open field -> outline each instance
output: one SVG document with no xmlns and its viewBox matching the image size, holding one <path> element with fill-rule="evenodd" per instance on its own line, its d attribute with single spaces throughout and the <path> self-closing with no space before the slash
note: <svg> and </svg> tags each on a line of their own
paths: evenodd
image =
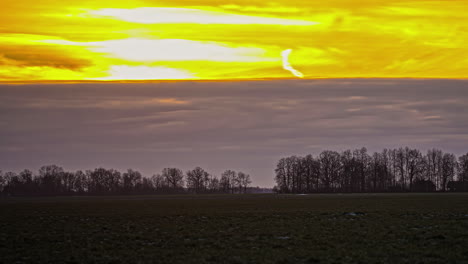
<svg viewBox="0 0 468 264">
<path fill-rule="evenodd" d="M 35 198 L 9 198 L 0 200 L 0 263 L 240 263 L 468 263 L 468 194 L 447 194 L 341 194 L 293 195 L 215 195 L 83 197 Z"/>
</svg>

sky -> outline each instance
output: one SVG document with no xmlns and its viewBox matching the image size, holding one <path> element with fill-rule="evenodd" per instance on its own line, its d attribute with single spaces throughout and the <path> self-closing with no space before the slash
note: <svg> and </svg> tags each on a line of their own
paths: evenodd
<svg viewBox="0 0 468 264">
<path fill-rule="evenodd" d="M 338 151 L 365 146 L 370 152 L 403 146 L 418 148 L 424 153 L 434 147 L 459 155 L 468 153 L 468 80 L 354 79 L 302 80 L 209 81 L 134 83 L 43 84 L 0 85 L 0 169 L 17 171 L 26 168 L 36 170 L 43 164 L 57 164 L 71 171 L 100 167 L 115 168 L 124 171 L 129 168 L 137 169 L 147 176 L 158 173 L 165 167 L 177 167 L 185 171 L 199 165 L 218 177 L 226 169 L 241 170 L 251 175 L 254 186 L 272 187 L 275 164 L 282 157 L 293 155 L 318 154 L 323 150 L 329 149 Z"/>
<path fill-rule="evenodd" d="M 101 166 L 123 170 L 134 167 L 150 177 L 165 167 L 178 167 L 187 170 L 200 165 L 217 176 L 225 169 L 241 170 L 251 174 L 254 185 L 273 187 L 273 167 L 279 158 L 290 155 L 318 154 L 325 149 L 342 150 L 364 146 L 372 151 L 409 145 L 424 150 L 435 147 L 460 155 L 468 151 L 468 82 L 467 78 L 468 66 L 468 1 L 352 0 L 309 1 L 301 0 L 256 1 L 238 0 L 219 1 L 209 0 L 151 0 L 121 1 L 14 0 L 2 2 L 0 24 L 0 169 L 17 171 L 26 168 L 36 170 L 43 164 L 58 164 L 69 170 L 89 169 Z"/>
<path fill-rule="evenodd" d="M 230 0 L 226 1 L 204 0 L 138 0 L 134 1 L 60 0 L 16 0 L 2 2 L 0 22 L 0 81 L 89 80 L 207 79 L 211 80 L 230 79 L 308 78 L 465 78 L 468 67 L 468 13 L 468 2 L 464 0 L 427 1 L 395 0 L 338 0 L 322 1 L 290 0 L 264 1 Z M 286 63 L 282 55 L 289 50 Z"/>
</svg>

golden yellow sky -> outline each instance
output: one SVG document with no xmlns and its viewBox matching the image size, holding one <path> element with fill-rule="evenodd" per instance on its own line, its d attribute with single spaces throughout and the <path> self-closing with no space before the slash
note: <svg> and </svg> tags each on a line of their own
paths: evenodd
<svg viewBox="0 0 468 264">
<path fill-rule="evenodd" d="M 8 0 L 2 2 L 0 22 L 0 81 L 85 80 L 212 79 L 210 80 L 269 78 L 367 78 L 371 77 L 392 78 L 408 77 L 415 78 L 466 78 L 468 70 L 468 0 L 427 1 L 347 0 L 312 1 L 308 0 L 253 1 L 239 0 L 226 1 L 202 0 L 78 1 L 54 0 Z"/>
</svg>

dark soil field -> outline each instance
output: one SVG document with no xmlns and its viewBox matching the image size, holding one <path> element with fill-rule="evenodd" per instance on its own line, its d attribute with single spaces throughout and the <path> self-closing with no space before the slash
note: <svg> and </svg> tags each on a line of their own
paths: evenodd
<svg viewBox="0 0 468 264">
<path fill-rule="evenodd" d="M 315 195 L 214 195 L 83 197 L 31 198 L 3 198 L 0 202 L 0 263 L 7 263 L 468 263 L 468 194 L 319 194 Z"/>
</svg>

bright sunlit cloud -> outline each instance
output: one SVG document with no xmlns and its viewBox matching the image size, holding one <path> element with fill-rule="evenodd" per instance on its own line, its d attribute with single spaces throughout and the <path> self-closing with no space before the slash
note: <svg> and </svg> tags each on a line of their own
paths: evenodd
<svg viewBox="0 0 468 264">
<path fill-rule="evenodd" d="M 242 0 L 221 4 L 214 0 L 174 1 L 163 0 L 155 2 L 151 0 L 126 1 L 84 0 L 79 2 L 47 0 L 42 1 L 16 0 L 3 3 L 0 30 L 0 81 L 67 80 L 101 79 L 105 80 L 192 79 L 206 79 L 307 78 L 467 78 L 468 66 L 467 53 L 468 29 L 467 1 L 386 1 L 382 0 L 353 2 L 345 1 L 306 1 L 298 0 L 258 3 Z"/>
<path fill-rule="evenodd" d="M 98 17 L 113 17 L 124 21 L 147 24 L 166 23 L 164 24 L 181 23 L 212 24 L 225 24 L 246 25 L 250 24 L 269 25 L 286 25 L 307 26 L 319 24 L 318 22 L 313 21 L 289 19 L 236 14 L 219 11 L 204 10 L 188 8 L 166 8 L 144 7 L 143 8 L 127 9 L 119 9 L 109 8 L 92 11 L 89 12 L 90 15 L 94 15 Z"/>
<path fill-rule="evenodd" d="M 210 42 L 204 42 L 180 39 L 151 39 L 130 38 L 126 39 L 92 42 L 74 42 L 62 40 L 48 40 L 36 41 L 39 43 L 49 43 L 61 45 L 66 45 L 81 46 L 100 54 L 111 57 L 136 62 L 180 61 L 203 61 L 226 62 L 247 62 L 278 61 L 277 57 L 268 55 L 266 50 L 259 47 L 236 47 L 230 46 L 224 43 Z"/>
<path fill-rule="evenodd" d="M 257 62 L 267 60 L 264 56 L 267 51 L 254 47 L 231 47 L 215 43 L 207 43 L 195 41 L 179 39 L 163 39 L 159 40 L 143 39 L 126 39 L 122 40 L 115 40 L 100 42 L 90 43 L 91 45 L 96 46 L 95 51 L 110 54 L 122 59 L 139 62 L 154 61 L 200 61 L 239 62 Z"/>
</svg>

